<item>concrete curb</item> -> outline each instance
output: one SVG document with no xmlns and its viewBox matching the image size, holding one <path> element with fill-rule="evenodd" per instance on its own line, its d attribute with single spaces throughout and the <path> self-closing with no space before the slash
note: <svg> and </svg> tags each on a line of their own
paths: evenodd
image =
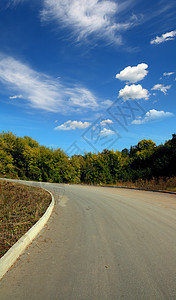
<svg viewBox="0 0 176 300">
<path fill-rule="evenodd" d="M 49 206 L 43 216 L 39 219 L 37 223 L 32 226 L 13 246 L 8 250 L 0 260 L 0 279 L 2 278 L 9 269 L 16 261 L 19 257 L 34 239 L 43 228 L 46 223 L 51 215 L 52 211 L 54 207 L 55 203 L 54 197 L 51 192 L 45 189 L 45 190 L 51 194 L 52 200 Z"/>
</svg>

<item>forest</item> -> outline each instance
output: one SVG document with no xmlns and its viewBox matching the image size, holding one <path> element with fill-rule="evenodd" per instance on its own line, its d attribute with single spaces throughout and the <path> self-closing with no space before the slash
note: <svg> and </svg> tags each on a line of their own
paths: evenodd
<svg viewBox="0 0 176 300">
<path fill-rule="evenodd" d="M 18 137 L 11 132 L 2 132 L 0 135 L 0 177 L 49 182 L 66 183 L 104 184 L 115 185 L 119 182 L 135 182 L 141 180 L 149 180 L 162 178 L 165 180 L 176 176 L 176 134 L 173 134 L 171 139 L 158 146 L 151 140 L 144 139 L 128 149 L 126 148 L 121 151 L 104 149 L 102 152 L 94 153 L 89 152 L 82 155 L 74 155 L 70 158 L 61 148 L 54 149 L 41 145 L 30 137 L 26 136 L 22 137 Z"/>
</svg>

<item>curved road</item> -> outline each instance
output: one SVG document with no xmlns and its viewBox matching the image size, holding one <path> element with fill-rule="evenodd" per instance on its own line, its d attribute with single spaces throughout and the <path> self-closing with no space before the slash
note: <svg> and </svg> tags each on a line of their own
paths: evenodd
<svg viewBox="0 0 176 300">
<path fill-rule="evenodd" d="M 41 299 L 46 300 L 54 299 L 67 300 L 85 300 L 148 299 L 176 299 L 176 195 L 123 189 L 53 184 L 41 184 L 53 193 L 57 202 L 53 213 L 47 225 L 10 271 L 4 277 L 0 283 L 0 299 L 35 300 Z"/>
</svg>

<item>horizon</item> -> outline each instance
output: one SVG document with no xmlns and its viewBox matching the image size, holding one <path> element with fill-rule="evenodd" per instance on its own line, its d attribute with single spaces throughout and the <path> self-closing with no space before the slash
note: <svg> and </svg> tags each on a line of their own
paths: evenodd
<svg viewBox="0 0 176 300">
<path fill-rule="evenodd" d="M 41 144 L 36 140 L 34 139 L 30 136 L 18 136 L 14 133 L 9 131 L 7 132 L 0 132 L 0 135 L 7 134 L 11 134 L 17 138 L 20 138 L 25 139 L 25 137 L 29 138 L 38 144 L 39 147 L 44 147 L 54 151 L 60 150 L 64 152 L 64 154 L 68 156 L 70 160 L 71 156 L 77 155 L 75 156 L 83 156 L 89 153 L 97 155 L 98 153 L 102 153 L 106 150 L 114 152 L 118 152 L 122 153 L 122 151 L 127 149 L 129 152 L 130 154 L 130 149 L 133 148 L 137 147 L 139 143 L 145 140 L 145 141 L 154 143 L 155 145 L 155 149 L 158 147 L 163 145 L 164 146 L 167 142 L 172 140 L 176 134 L 174 132 L 172 135 L 168 140 L 165 140 L 165 142 L 160 144 L 156 144 L 155 142 L 150 139 L 148 140 L 144 138 L 143 140 L 139 140 L 135 145 L 129 145 L 129 147 L 126 147 L 121 150 L 115 149 L 109 149 L 105 148 L 100 151 L 95 152 L 93 151 L 78 153 L 78 154 L 76 153 L 69 155 L 70 154 L 66 152 L 60 147 L 55 148 L 51 146 L 46 146 L 48 145 Z"/>
</svg>

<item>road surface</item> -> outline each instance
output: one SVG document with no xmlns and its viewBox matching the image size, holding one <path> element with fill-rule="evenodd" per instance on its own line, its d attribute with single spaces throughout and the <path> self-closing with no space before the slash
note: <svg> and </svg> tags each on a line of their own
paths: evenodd
<svg viewBox="0 0 176 300">
<path fill-rule="evenodd" d="M 42 184 L 46 188 L 54 193 L 57 202 L 50 220 L 35 240 L 0 282 L 0 299 L 16 300 L 48 300 L 52 299 L 69 300 L 85 300 L 148 299 L 176 299 L 176 195 L 124 189 L 55 184 Z"/>
</svg>

